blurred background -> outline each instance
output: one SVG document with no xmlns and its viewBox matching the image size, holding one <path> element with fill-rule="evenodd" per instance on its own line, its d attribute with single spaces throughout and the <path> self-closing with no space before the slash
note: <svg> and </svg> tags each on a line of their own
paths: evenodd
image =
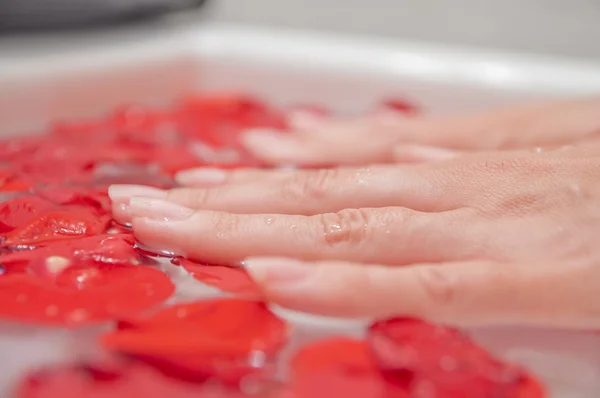
<svg viewBox="0 0 600 398">
<path fill-rule="evenodd" d="M 241 23 L 275 25 L 380 35 L 402 39 L 455 43 L 477 46 L 487 46 L 521 52 L 534 52 L 565 55 L 582 58 L 600 59 L 600 1 L 594 0 L 371 0 L 213 0 L 210 18 L 214 20 Z"/>
<path fill-rule="evenodd" d="M 197 7 L 203 0 L 0 0 L 0 28 L 22 25 L 41 25 L 45 19 L 52 21 L 75 21 L 88 28 L 94 16 L 126 14 L 137 17 L 159 13 L 166 7 L 182 10 L 187 20 L 219 22 L 253 25 L 277 26 L 385 36 L 393 38 L 490 47 L 519 52 L 532 52 L 600 60 L 600 1 L 594 0 L 339 0 L 207 0 L 204 7 Z"/>
</svg>

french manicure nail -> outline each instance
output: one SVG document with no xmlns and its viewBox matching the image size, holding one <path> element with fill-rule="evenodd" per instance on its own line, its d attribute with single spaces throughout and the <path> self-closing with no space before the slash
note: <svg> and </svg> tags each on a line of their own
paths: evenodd
<svg viewBox="0 0 600 398">
<path fill-rule="evenodd" d="M 164 221 L 182 221 L 191 217 L 195 210 L 174 203 L 159 199 L 140 197 L 131 197 L 129 204 L 129 211 L 132 217 L 144 217 L 151 220 Z"/>
<path fill-rule="evenodd" d="M 182 171 L 176 174 L 175 178 L 181 185 L 218 185 L 224 183 L 227 179 L 227 172 L 223 170 L 215 168 L 210 168 L 200 168 Z"/>
<path fill-rule="evenodd" d="M 256 282 L 263 284 L 289 285 L 301 282 L 312 275 L 313 268 L 310 265 L 294 259 L 284 258 L 250 258 L 243 261 L 243 265 Z"/>
<path fill-rule="evenodd" d="M 167 192 L 163 190 L 151 187 L 144 186 L 138 185 L 111 185 L 108 190 L 108 194 L 110 198 L 114 201 L 120 201 L 129 200 L 132 196 L 137 196 L 149 198 L 156 198 L 163 199 L 167 197 Z"/>
</svg>

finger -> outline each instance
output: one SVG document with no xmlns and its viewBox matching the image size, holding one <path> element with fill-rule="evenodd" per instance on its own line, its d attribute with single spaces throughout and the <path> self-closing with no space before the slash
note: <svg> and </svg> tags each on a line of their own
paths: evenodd
<svg viewBox="0 0 600 398">
<path fill-rule="evenodd" d="M 393 153 L 394 160 L 399 163 L 423 163 L 441 161 L 453 159 L 464 154 L 462 151 L 451 150 L 444 148 L 420 145 L 402 144 L 394 148 Z"/>
<path fill-rule="evenodd" d="M 211 187 L 228 184 L 246 183 L 256 181 L 263 181 L 266 179 L 280 179 L 294 172 L 296 170 L 288 169 L 269 170 L 263 169 L 247 169 L 225 170 L 216 168 L 204 167 L 181 171 L 175 175 L 176 182 L 184 186 L 203 188 Z"/>
<path fill-rule="evenodd" d="M 270 164 L 293 164 L 301 166 L 355 165 L 379 162 L 391 162 L 391 145 L 395 140 L 375 134 L 370 136 L 363 134 L 356 136 L 348 132 L 343 138 L 324 131 L 322 135 L 314 134 L 281 134 L 269 131 L 249 131 L 242 138 L 243 144 L 253 155 Z"/>
<path fill-rule="evenodd" d="M 421 135 L 426 139 L 418 143 L 465 150 L 480 150 L 511 149 L 558 146 L 590 138 L 600 130 L 600 122 L 597 116 L 600 109 L 600 100 L 597 98 L 543 102 L 482 111 L 468 114 L 439 117 L 430 119 L 430 133 Z"/>
<path fill-rule="evenodd" d="M 452 212 L 429 214 L 398 208 L 366 209 L 351 209 L 309 217 L 297 215 L 241 215 L 209 211 L 196 211 L 160 200 L 132 198 L 133 230 L 136 237 L 145 247 L 164 250 L 205 262 L 217 264 L 235 264 L 250 256 L 289 256 L 307 260 L 330 259 L 354 260 L 360 262 L 375 262 L 385 264 L 410 263 L 417 261 L 439 261 L 470 256 L 482 246 L 478 237 L 468 239 L 465 228 L 459 231 L 452 227 L 459 215 Z"/>
<path fill-rule="evenodd" d="M 456 179 L 449 178 L 442 179 L 440 173 L 424 170 L 386 166 L 375 166 L 360 169 L 346 168 L 297 171 L 292 173 L 281 171 L 263 172 L 265 178 L 259 181 L 235 184 L 229 184 L 210 189 L 176 188 L 163 193 L 162 198 L 187 207 L 198 209 L 257 214 L 264 213 L 292 214 L 311 215 L 342 210 L 348 208 L 374 208 L 392 206 L 404 207 L 423 212 L 445 211 L 459 208 L 464 198 L 464 189 L 452 189 Z M 118 196 L 144 196 L 146 189 L 142 187 L 142 194 L 138 195 L 134 186 L 123 190 L 116 186 L 111 188 L 109 194 L 118 205 L 114 206 L 115 217 L 122 221 L 129 221 L 120 203 L 127 201 Z"/>
<path fill-rule="evenodd" d="M 400 267 L 337 262 L 304 263 L 293 259 L 260 258 L 245 260 L 246 268 L 262 290 L 266 299 L 291 309 L 324 315 L 341 317 L 382 318 L 397 316 L 410 316 L 439 322 L 467 325 L 518 323 L 573 328 L 600 327 L 600 302 L 588 299 L 600 295 L 600 282 L 594 273 L 599 271 L 588 265 L 557 266 L 518 264 L 504 264 L 488 262 L 463 262 L 415 265 Z"/>
</svg>

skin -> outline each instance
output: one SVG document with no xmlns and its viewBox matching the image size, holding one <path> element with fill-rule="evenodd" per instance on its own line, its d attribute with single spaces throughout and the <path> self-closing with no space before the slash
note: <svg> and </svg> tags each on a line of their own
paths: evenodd
<svg viewBox="0 0 600 398">
<path fill-rule="evenodd" d="M 337 119 L 312 117 L 303 113 L 292 119 L 292 132 L 284 134 L 272 131 L 250 131 L 244 137 L 245 145 L 253 155 L 271 164 L 294 164 L 302 166 L 343 165 L 360 165 L 385 162 L 409 162 L 437 161 L 472 151 L 517 149 L 550 148 L 597 139 L 600 135 L 600 99 L 595 98 L 536 104 L 448 117 L 405 117 L 391 112 L 357 119 Z"/>
<path fill-rule="evenodd" d="M 139 186 L 114 186 L 109 190 L 117 220 L 132 223 L 136 237 L 147 246 L 174 251 L 200 261 L 221 264 L 243 264 L 260 287 L 266 299 L 292 309 L 333 316 L 375 318 L 401 315 L 460 325 L 501 324 L 528 324 L 580 329 L 600 328 L 600 205 L 600 144 L 594 140 L 594 133 L 572 135 L 569 147 L 557 138 L 540 137 L 537 142 L 553 142 L 551 149 L 539 151 L 527 147 L 536 140 L 524 130 L 511 141 L 521 140 L 527 149 L 470 151 L 426 161 L 357 167 L 349 165 L 340 168 L 296 171 L 238 170 L 229 172 L 207 169 L 184 172 L 177 177 L 182 184 L 191 186 L 165 191 Z M 594 125 L 571 117 L 586 111 L 573 110 L 566 118 L 579 124 Z M 550 114 L 541 113 L 536 117 L 546 120 L 557 110 Z M 503 141 L 486 137 L 481 142 Z"/>
</svg>

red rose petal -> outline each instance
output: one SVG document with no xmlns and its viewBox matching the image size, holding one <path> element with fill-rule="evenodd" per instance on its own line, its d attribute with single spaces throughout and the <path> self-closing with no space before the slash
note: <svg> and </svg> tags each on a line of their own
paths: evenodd
<svg viewBox="0 0 600 398">
<path fill-rule="evenodd" d="M 27 223 L 6 234 L 3 243 L 6 246 L 35 245 L 63 239 L 70 239 L 101 234 L 105 232 L 109 224 L 110 220 L 110 216 L 100 216 L 92 209 L 76 206 L 72 206 L 44 212 L 37 215 Z"/>
<path fill-rule="evenodd" d="M 244 269 L 221 266 L 205 265 L 196 263 L 184 258 L 177 260 L 173 262 L 181 266 L 185 269 L 196 279 L 210 286 L 215 287 L 225 292 L 237 294 L 245 296 L 249 298 L 261 298 L 261 291 L 249 275 Z"/>
<path fill-rule="evenodd" d="M 387 382 L 373 362 L 368 348 L 363 341 L 342 337 L 317 342 L 301 348 L 291 361 L 292 375 L 292 390 L 297 397 L 316 398 L 343 397 L 349 398 L 380 397 L 409 398 L 408 393 Z"/>
<path fill-rule="evenodd" d="M 23 225 L 37 214 L 42 213 L 56 207 L 56 205 L 49 201 L 39 197 L 30 195 L 17 197 L 0 204 L 0 233 L 10 232 L 16 228 Z"/>
<path fill-rule="evenodd" d="M 48 258 L 59 257 L 66 259 L 71 263 L 94 263 L 98 265 L 135 265 L 139 263 L 139 256 L 133 245 L 135 240 L 132 235 L 125 234 L 121 235 L 104 235 L 52 242 L 35 250 L 29 250 L 7 253 L 0 256 L 0 262 L 8 272 L 25 272 L 34 262 L 38 266 L 44 263 Z"/>
<path fill-rule="evenodd" d="M 174 290 L 174 285 L 164 273 L 153 268 L 141 266 L 116 266 L 92 267 L 71 265 L 56 278 L 56 283 L 51 283 L 34 275 L 22 274 L 13 274 L 3 275 L 0 279 L 0 300 L 3 304 L 0 308 L 0 318 L 27 323 L 74 326 L 126 317 L 153 308 L 171 296 Z"/>
<path fill-rule="evenodd" d="M 288 330 L 285 323 L 268 310 L 263 303 L 236 299 L 221 299 L 177 305 L 160 311 L 152 317 L 124 321 L 120 325 L 120 329 L 104 335 L 101 340 L 102 345 L 110 350 L 137 356 L 144 359 L 166 371 L 173 372 L 181 377 L 196 378 L 217 377 L 225 381 L 236 381 L 247 374 L 259 371 L 265 366 L 286 342 Z"/>
<path fill-rule="evenodd" d="M 109 363 L 85 364 L 57 367 L 36 372 L 26 377 L 17 388 L 16 398 L 128 398 L 132 397 L 149 398 L 241 398 L 248 397 L 237 390 L 209 384 L 199 383 L 186 383 L 165 375 L 153 368 L 138 362 L 128 361 L 116 361 Z"/>
<path fill-rule="evenodd" d="M 0 192 L 23 192 L 28 191 L 32 188 L 31 184 L 17 179 L 9 178 L 10 179 L 0 180 Z"/>
<path fill-rule="evenodd" d="M 37 191 L 36 193 L 41 196 L 58 205 L 67 205 L 86 206 L 91 207 L 103 213 L 108 213 L 111 209 L 111 202 L 106 190 L 101 190 L 78 188 L 56 188 Z"/>
<path fill-rule="evenodd" d="M 526 397 L 543 398 L 543 393 L 532 386 L 535 382 L 519 368 L 501 362 L 477 345 L 465 335 L 455 329 L 432 325 L 418 320 L 399 318 L 376 323 L 370 327 L 367 340 L 375 361 L 379 367 L 393 382 L 408 386 L 413 394 L 425 388 L 435 396 L 484 398 L 489 396 L 516 397 L 522 396 L 522 388 L 526 389 Z"/>
</svg>

